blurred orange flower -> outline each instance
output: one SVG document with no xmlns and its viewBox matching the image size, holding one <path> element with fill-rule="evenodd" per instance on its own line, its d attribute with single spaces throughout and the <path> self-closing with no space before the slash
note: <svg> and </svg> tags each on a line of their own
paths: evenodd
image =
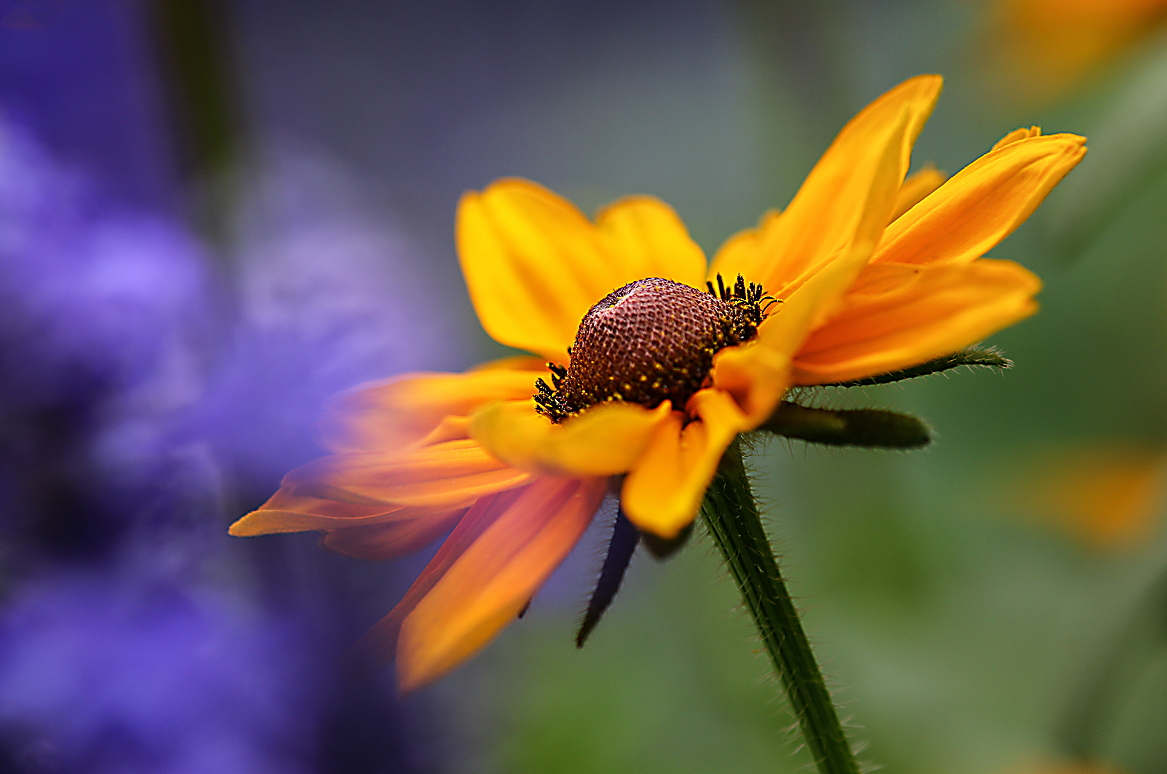
<svg viewBox="0 0 1167 774">
<path fill-rule="evenodd" d="M 998 0 L 995 4 L 992 36 L 990 40 L 992 54 L 1004 76 L 1002 80 L 1036 94 L 1053 95 L 1078 82 L 1091 71 L 1160 26 L 1167 20 L 1167 0 Z"/>
<path fill-rule="evenodd" d="M 413 551 L 453 530 L 402 601 L 355 646 L 359 658 L 375 661 L 395 657 L 402 691 L 430 682 L 477 651 L 518 615 L 579 538 L 606 495 L 618 489 L 621 509 L 640 530 L 670 539 L 692 522 L 722 454 L 736 436 L 765 422 L 788 387 L 844 381 L 897 370 L 954 352 L 1034 312 L 1039 279 L 1017 264 L 980 258 L 1019 225 L 1085 153 L 1083 137 L 1018 130 L 948 181 L 931 169 L 905 181 L 912 146 L 940 92 L 941 78 L 921 75 L 877 98 L 842 130 L 783 213 L 773 213 L 727 242 L 709 265 L 672 208 L 651 197 L 628 197 L 601 210 L 594 223 L 556 194 L 525 180 L 507 179 L 463 196 L 457 216 L 457 247 L 471 300 L 486 331 L 499 342 L 540 356 L 505 359 L 462 374 L 414 374 L 357 389 L 337 400 L 324 439 L 332 454 L 290 473 L 272 499 L 231 526 L 235 536 L 320 529 L 324 546 L 356 557 L 383 559 Z M 714 291 L 712 283 L 741 275 L 751 283 Z M 762 290 L 779 301 L 766 312 Z"/>
<path fill-rule="evenodd" d="M 1042 463 L 1028 467 L 1023 481 L 1017 483 L 1025 506 L 1038 516 L 1062 528 L 1089 547 L 1102 550 L 1118 550 L 1144 544 L 1154 533 L 1156 513 L 1162 505 L 1167 477 L 1167 458 L 1160 449 L 1113 443 L 1073 449 L 1054 450 L 1041 455 Z"/>
</svg>

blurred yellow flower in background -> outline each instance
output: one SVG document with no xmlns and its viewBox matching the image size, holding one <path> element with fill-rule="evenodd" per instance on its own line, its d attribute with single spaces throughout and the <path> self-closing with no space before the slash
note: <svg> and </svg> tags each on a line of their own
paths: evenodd
<svg viewBox="0 0 1167 774">
<path fill-rule="evenodd" d="M 1156 516 L 1163 503 L 1167 480 L 1167 458 L 1160 449 L 1126 443 L 1111 442 L 1073 448 L 1052 449 L 1038 455 L 1040 463 L 1025 466 L 1025 476 L 1016 483 L 1014 490 L 1020 493 L 1023 507 L 1047 523 L 1058 527 L 1088 547 L 1104 551 L 1128 549 L 1142 545 L 1154 535 Z"/>
<path fill-rule="evenodd" d="M 990 56 L 1002 73 L 1001 81 L 1028 93 L 1022 96 L 1053 96 L 1083 80 L 1090 72 L 1162 26 L 1167 19 L 1167 0 L 998 0 L 993 9 Z"/>
<path fill-rule="evenodd" d="M 507 178 L 462 198 L 457 217 L 458 252 L 471 300 L 486 331 L 500 343 L 539 355 L 498 361 L 462 374 L 413 374 L 358 389 L 338 399 L 326 424 L 325 442 L 332 454 L 291 472 L 272 499 L 231 526 L 235 536 L 320 529 L 323 546 L 361 558 L 384 559 L 408 553 L 451 533 L 402 601 L 356 645 L 357 658 L 374 662 L 396 657 L 399 686 L 406 691 L 432 681 L 480 649 L 517 616 L 578 540 L 606 495 L 618 492 L 622 510 L 639 530 L 671 539 L 692 522 L 722 454 L 737 435 L 765 423 L 789 386 L 837 383 L 896 371 L 958 350 L 1034 312 L 1039 279 L 1016 263 L 981 258 L 1024 220 L 1085 153 L 1083 137 L 1018 129 L 948 181 L 930 167 L 906 180 L 912 146 L 940 92 L 939 76 L 919 76 L 880 96 L 841 131 L 783 213 L 771 213 L 724 245 L 709 265 L 672 208 L 652 197 L 628 197 L 601 210 L 594 222 L 556 194 L 527 181 Z M 741 277 L 728 291 L 720 282 Z"/>
</svg>

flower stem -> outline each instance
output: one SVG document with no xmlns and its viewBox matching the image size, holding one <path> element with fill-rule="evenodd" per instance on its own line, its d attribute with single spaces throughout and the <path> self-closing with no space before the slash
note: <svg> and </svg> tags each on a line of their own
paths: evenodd
<svg viewBox="0 0 1167 774">
<path fill-rule="evenodd" d="M 713 537 L 738 585 L 785 690 L 809 749 L 821 774 L 858 774 L 859 769 L 793 603 L 785 586 L 759 515 L 743 464 L 740 443 L 735 441 L 726 452 L 702 506 L 702 513 Z"/>
</svg>

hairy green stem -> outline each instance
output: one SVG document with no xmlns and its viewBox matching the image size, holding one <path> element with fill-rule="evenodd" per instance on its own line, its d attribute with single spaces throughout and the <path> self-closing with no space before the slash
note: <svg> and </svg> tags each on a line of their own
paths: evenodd
<svg viewBox="0 0 1167 774">
<path fill-rule="evenodd" d="M 757 509 L 744 467 L 739 442 L 734 442 L 725 453 L 702 506 L 702 515 L 740 590 L 783 685 L 807 745 L 821 774 L 858 774 L 859 769 L 793 603 L 783 581 Z"/>
</svg>

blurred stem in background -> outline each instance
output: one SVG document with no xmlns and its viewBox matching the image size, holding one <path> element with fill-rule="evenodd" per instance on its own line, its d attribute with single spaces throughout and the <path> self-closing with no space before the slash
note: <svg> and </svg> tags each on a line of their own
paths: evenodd
<svg viewBox="0 0 1167 774">
<path fill-rule="evenodd" d="M 707 492 L 701 513 L 741 592 L 776 671 L 780 677 L 809 750 L 822 774 L 858 774 L 859 769 L 796 610 L 786 588 L 760 518 L 743 463 L 740 442 L 735 440 L 724 455 L 715 478 Z"/>
<path fill-rule="evenodd" d="M 236 85 L 230 74 L 234 72 L 226 12 L 218 0 L 150 0 L 149 7 L 171 119 L 176 152 L 192 190 L 192 220 L 204 238 L 217 248 L 216 254 L 224 261 L 231 251 L 223 250 L 230 238 L 231 211 L 236 199 L 234 175 L 242 158 L 244 141 Z"/>
<path fill-rule="evenodd" d="M 1167 647 L 1167 566 L 1155 577 L 1113 639 L 1109 650 L 1086 675 L 1072 699 L 1058 730 L 1058 741 L 1072 757 L 1088 761 L 1099 760 L 1102 756 L 1107 733 L 1113 730 L 1115 721 L 1121 710 L 1121 699 L 1138 685 L 1140 679 Z"/>
<path fill-rule="evenodd" d="M 1142 57 L 1136 75 L 1114 88 L 1096 98 L 1105 102 L 1096 126 L 1087 128 L 1091 141 L 1092 154 L 1065 190 L 1049 204 L 1045 218 L 1055 240 L 1056 252 L 1068 263 L 1075 262 L 1088 252 L 1117 220 L 1167 173 L 1167 59 L 1167 36 L 1154 48 Z"/>
</svg>

